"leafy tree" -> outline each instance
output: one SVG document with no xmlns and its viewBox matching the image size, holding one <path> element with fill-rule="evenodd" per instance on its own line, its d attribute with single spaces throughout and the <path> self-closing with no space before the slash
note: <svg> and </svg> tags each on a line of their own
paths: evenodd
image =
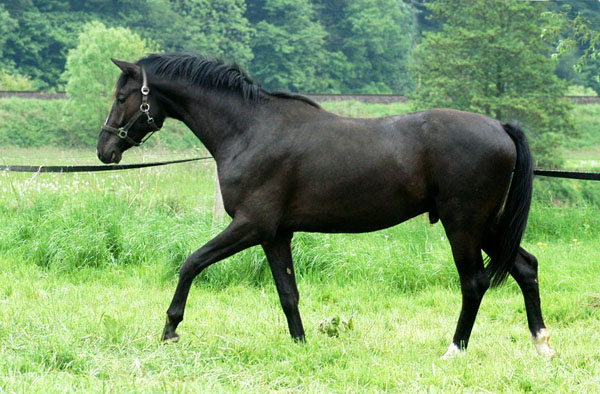
<svg viewBox="0 0 600 394">
<path fill-rule="evenodd" d="M 598 52 L 600 45 L 600 1 L 571 0 L 568 5 L 555 3 L 551 7 L 556 14 L 570 20 L 569 30 L 558 47 L 557 53 L 560 59 L 558 76 L 570 81 L 593 89 L 600 96 L 600 56 Z"/>
<path fill-rule="evenodd" d="M 554 12 L 566 13 L 571 20 L 573 20 L 578 17 L 584 18 L 589 24 L 592 29 L 596 30 L 600 29 L 600 1 L 580 0 L 570 0 L 567 2 L 554 2 L 550 5 L 550 9 Z"/>
<path fill-rule="evenodd" d="M 585 85 L 593 89 L 600 96 L 600 22 L 596 23 L 580 14 L 573 20 L 572 25 L 573 28 L 572 39 L 579 47 L 581 56 L 575 65 L 576 70 L 581 72 Z M 600 4 L 598 7 L 600 13 Z"/>
<path fill-rule="evenodd" d="M 426 5 L 429 0 L 404 0 L 402 1 L 411 7 L 412 17 L 412 24 L 413 32 L 412 37 L 413 41 L 413 45 L 416 45 L 420 40 L 424 32 L 431 31 L 440 31 L 444 22 L 435 19 L 431 17 L 431 13 Z"/>
<path fill-rule="evenodd" d="M 328 71 L 328 64 L 332 55 L 324 47 L 326 32 L 322 26 L 314 20 L 315 13 L 311 4 L 305 0 L 259 0 L 248 3 L 247 19 L 256 27 L 256 34 L 252 41 L 252 47 L 254 58 L 250 66 L 251 73 L 256 77 L 268 88 L 276 90 L 305 91 L 317 92 L 331 90 L 334 82 Z"/>
<path fill-rule="evenodd" d="M 492 2 L 485 0 L 438 0 L 427 5 L 435 17 L 446 22 L 442 31 L 426 33 L 422 42 L 414 52 L 414 74 L 418 82 L 414 98 L 415 105 L 420 108 L 437 107 L 449 107 L 481 113 L 503 121 L 518 119 L 531 127 L 530 141 L 539 166 L 558 164 L 558 149 L 564 137 L 574 134 L 575 129 L 571 114 L 571 105 L 563 97 L 567 86 L 553 74 L 555 63 L 545 55 L 549 42 L 556 38 L 548 35 L 561 30 L 556 19 L 545 13 L 539 5 L 516 0 Z"/>
<path fill-rule="evenodd" d="M 10 14 L 5 10 L 4 5 L 0 4 L 0 66 L 8 67 L 8 64 L 2 64 L 5 63 L 4 53 L 5 45 L 9 35 L 16 30 L 17 24 L 15 20 L 11 18 Z"/>
<path fill-rule="evenodd" d="M 82 24 L 81 15 L 69 11 L 67 0 L 35 1 L 20 0 L 12 3 L 8 9 L 12 17 L 18 24 L 18 28 L 6 35 L 6 43 L 3 55 L 10 64 L 9 67 L 14 68 L 21 74 L 27 75 L 34 79 L 39 87 L 57 87 L 64 64 L 68 49 L 75 45 L 76 33 Z"/>
<path fill-rule="evenodd" d="M 0 7 L 0 66 L 32 77 L 41 88 L 60 88 L 61 81 L 60 76 L 63 72 L 68 51 L 76 46 L 78 36 L 84 24 L 97 19 L 109 27 L 123 26 L 143 37 L 153 40 L 169 51 L 184 50 L 234 58 L 244 64 L 248 63 L 252 57 L 250 42 L 253 30 L 244 16 L 245 0 L 89 0 L 85 1 L 65 0 L 12 0 L 5 6 L 8 14 Z"/>
<path fill-rule="evenodd" d="M 211 56 L 216 56 L 234 59 L 242 65 L 248 65 L 252 58 L 251 41 L 254 31 L 245 17 L 246 5 L 244 0 L 178 0 L 176 4 L 177 10 L 181 17 L 185 28 L 180 30 L 176 41 L 169 43 L 172 48 L 179 51 L 186 51 L 197 52 Z"/>
<path fill-rule="evenodd" d="M 322 0 L 315 2 L 320 13 L 320 17 L 329 34 L 327 38 L 327 50 L 334 51 L 340 49 L 345 59 L 345 65 L 337 64 L 336 77 L 342 79 L 342 90 L 346 92 L 371 93 L 404 93 L 412 88 L 407 68 L 412 42 L 412 8 L 407 4 L 397 0 Z"/>
<path fill-rule="evenodd" d="M 66 91 L 69 98 L 66 109 L 68 119 L 77 140 L 86 145 L 93 144 L 97 135 L 99 127 L 104 121 L 109 111 L 115 84 L 120 72 L 110 61 L 111 57 L 133 61 L 156 49 L 154 44 L 143 39 L 138 35 L 124 28 L 108 28 L 100 22 L 92 22 L 85 25 L 78 39 L 78 45 L 69 52 L 66 64 L 65 78 L 69 81 L 66 86 Z"/>
</svg>

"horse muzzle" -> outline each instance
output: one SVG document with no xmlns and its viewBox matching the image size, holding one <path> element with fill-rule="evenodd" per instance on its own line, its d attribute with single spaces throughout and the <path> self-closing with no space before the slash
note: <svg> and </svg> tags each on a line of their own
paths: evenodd
<svg viewBox="0 0 600 394">
<path fill-rule="evenodd" d="M 101 161 L 106 164 L 110 164 L 112 163 L 117 164 L 121 161 L 122 155 L 122 153 L 117 149 L 111 149 L 105 152 L 104 152 L 99 149 L 97 149 L 97 155 L 100 161 Z"/>
</svg>

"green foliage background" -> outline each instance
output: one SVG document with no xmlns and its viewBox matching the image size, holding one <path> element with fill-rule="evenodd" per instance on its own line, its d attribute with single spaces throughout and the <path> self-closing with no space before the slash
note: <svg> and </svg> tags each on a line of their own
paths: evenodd
<svg viewBox="0 0 600 394">
<path fill-rule="evenodd" d="M 98 128 L 108 112 L 112 90 L 119 71 L 108 60 L 111 56 L 133 61 L 151 51 L 191 51 L 238 62 L 267 89 L 307 92 L 382 93 L 407 93 L 413 97 L 414 108 L 449 107 L 482 113 L 503 121 L 518 120 L 526 127 L 539 166 L 561 166 L 560 151 L 572 139 L 580 139 L 569 102 L 563 99 L 568 82 L 597 90 L 598 78 L 596 43 L 600 27 L 599 4 L 575 1 L 565 7 L 545 2 L 466 0 L 453 1 L 395 0 L 256 0 L 132 0 L 75 2 L 67 0 L 15 0 L 0 4 L 0 87 L 22 89 L 66 89 L 70 99 L 62 108 L 63 116 L 57 120 L 49 113 L 52 123 L 40 130 L 37 114 L 29 115 L 30 131 L 43 133 L 32 140 L 83 146 L 94 144 Z M 23 136 L 6 140 L 22 144 L 33 139 L 26 131 Z M 554 52 L 560 53 L 560 62 L 551 59 Z M 566 51 L 568 40 L 576 40 Z M 58 134 L 47 130 L 65 129 Z"/>
<path fill-rule="evenodd" d="M 259 0 L 255 1 L 235 0 L 121 0 L 110 2 L 99 0 L 76 2 L 65 0 L 14 0 L 0 6 L 0 68 L 30 76 L 41 89 L 62 89 L 67 80 L 60 77 L 63 72 L 68 51 L 76 46 L 78 37 L 87 22 L 98 21 L 109 27 L 124 27 L 157 44 L 162 51 L 190 51 L 237 62 L 247 69 L 269 89 L 282 89 L 294 91 L 361 92 L 377 93 L 400 92 L 411 85 L 406 66 L 412 43 L 411 8 L 402 1 L 390 0 L 343 0 L 334 5 L 340 9 L 333 13 L 325 1 Z"/>
</svg>

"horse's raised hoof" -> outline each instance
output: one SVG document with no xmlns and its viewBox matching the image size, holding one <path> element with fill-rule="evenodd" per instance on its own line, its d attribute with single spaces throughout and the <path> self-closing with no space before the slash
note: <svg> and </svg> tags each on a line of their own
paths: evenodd
<svg viewBox="0 0 600 394">
<path fill-rule="evenodd" d="M 465 351 L 460 349 L 453 343 L 452 342 L 447 351 L 441 358 L 443 360 L 449 360 L 465 354 Z"/>
<path fill-rule="evenodd" d="M 549 345 L 549 340 L 550 336 L 547 330 L 544 328 L 538 332 L 536 336 L 532 337 L 532 340 L 535 346 L 537 352 L 542 356 L 548 359 L 550 359 L 554 357 L 556 353 Z"/>
</svg>

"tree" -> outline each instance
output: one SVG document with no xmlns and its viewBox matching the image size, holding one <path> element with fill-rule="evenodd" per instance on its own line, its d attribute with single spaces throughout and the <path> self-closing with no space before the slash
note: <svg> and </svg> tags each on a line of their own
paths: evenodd
<svg viewBox="0 0 600 394">
<path fill-rule="evenodd" d="M 0 67 L 8 67 L 9 65 L 5 63 L 4 51 L 6 43 L 8 36 L 16 30 L 17 26 L 17 22 L 11 18 L 10 14 L 5 10 L 4 5 L 0 4 Z"/>
<path fill-rule="evenodd" d="M 482 113 L 502 121 L 519 120 L 531 128 L 530 141 L 539 166 L 558 164 L 558 150 L 561 140 L 575 132 L 570 103 L 563 98 L 567 86 L 554 75 L 555 64 L 547 55 L 549 45 L 556 37 L 549 36 L 549 32 L 558 32 L 557 20 L 544 12 L 540 5 L 515 0 L 492 2 L 485 0 L 438 0 L 427 5 L 435 18 L 445 21 L 442 31 L 426 33 L 422 42 L 414 52 L 414 75 L 418 82 L 414 97 L 417 108 L 448 107 Z"/>
<path fill-rule="evenodd" d="M 558 75 L 571 81 L 593 89 L 600 96 L 600 55 L 598 51 L 600 47 L 600 1 L 571 0 L 568 5 L 553 4 L 552 8 L 556 14 L 569 20 L 568 31 L 558 47 L 557 55 L 559 55 L 561 69 Z"/>
<path fill-rule="evenodd" d="M 575 65 L 575 69 L 580 72 L 585 82 L 585 86 L 592 88 L 600 96 L 600 23 L 595 23 L 581 14 L 580 14 L 572 21 L 572 36 L 571 40 L 578 46 L 580 57 Z"/>
<path fill-rule="evenodd" d="M 10 3 L 8 9 L 11 18 L 18 24 L 18 28 L 5 35 L 6 43 L 3 53 L 3 57 L 11 70 L 31 77 L 40 88 L 54 88 L 58 87 L 68 49 L 75 45 L 76 33 L 83 23 L 79 14 L 70 12 L 67 0 L 32 1 L 21 0 Z"/>
<path fill-rule="evenodd" d="M 320 19 L 329 34 L 326 38 L 326 48 L 332 52 L 340 49 L 345 59 L 345 64 L 335 66 L 339 67 L 335 76 L 342 79 L 342 91 L 347 92 L 370 93 L 404 93 L 412 88 L 407 66 L 412 44 L 412 16 L 411 7 L 403 2 L 396 0 L 339 0 L 335 1 L 321 0 L 315 2 L 320 13 Z"/>
<path fill-rule="evenodd" d="M 197 52 L 205 55 L 229 58 L 243 65 L 249 64 L 253 57 L 250 45 L 254 30 L 245 17 L 246 5 L 244 0 L 178 0 L 177 5 L 177 10 L 180 14 L 185 28 L 180 31 L 176 42 L 170 43 L 174 50 Z"/>
<path fill-rule="evenodd" d="M 333 87 L 334 81 L 329 74 L 328 65 L 334 55 L 324 48 L 326 32 L 321 25 L 314 20 L 314 10 L 311 4 L 305 0 L 257 0 L 249 3 L 247 17 L 256 29 L 256 34 L 252 41 L 252 47 L 254 58 L 250 66 L 251 73 L 256 77 L 269 89 L 312 92 L 330 91 Z"/>
<path fill-rule="evenodd" d="M 113 57 L 133 61 L 156 49 L 155 44 L 146 41 L 136 34 L 124 28 L 108 28 L 100 22 L 92 22 L 85 25 L 79 37 L 77 46 L 69 52 L 66 63 L 65 79 L 67 80 L 66 91 L 69 98 L 66 110 L 68 119 L 77 140 L 86 145 L 93 144 L 97 136 L 99 128 L 104 121 L 109 111 L 115 84 L 120 72 L 109 59 Z"/>
</svg>

